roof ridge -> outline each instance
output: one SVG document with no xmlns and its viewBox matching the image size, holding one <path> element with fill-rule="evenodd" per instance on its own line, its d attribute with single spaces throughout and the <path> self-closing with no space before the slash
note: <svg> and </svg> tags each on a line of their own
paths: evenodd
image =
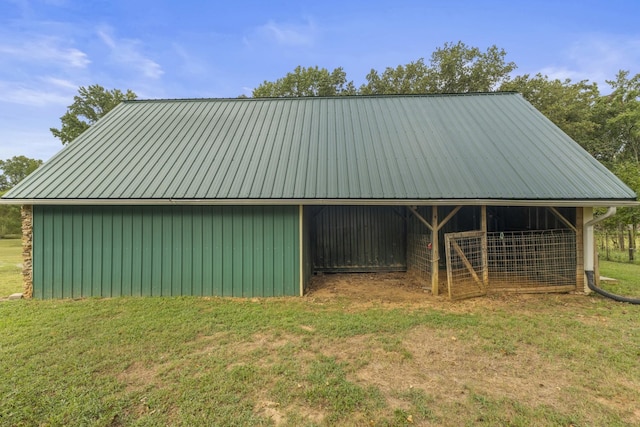
<svg viewBox="0 0 640 427">
<path fill-rule="evenodd" d="M 195 98 L 155 98 L 127 100 L 121 101 L 124 103 L 164 102 L 180 102 L 191 101 L 196 102 L 219 101 L 239 101 L 243 102 L 250 101 L 296 100 L 300 100 L 337 99 L 351 99 L 355 98 L 360 99 L 385 98 L 426 98 L 449 97 L 484 96 L 519 95 L 517 91 L 496 91 L 494 92 L 477 92 L 455 93 L 435 93 L 413 94 L 387 94 L 355 95 L 317 96 L 293 97 L 255 97 L 217 98 L 213 97 Z"/>
</svg>

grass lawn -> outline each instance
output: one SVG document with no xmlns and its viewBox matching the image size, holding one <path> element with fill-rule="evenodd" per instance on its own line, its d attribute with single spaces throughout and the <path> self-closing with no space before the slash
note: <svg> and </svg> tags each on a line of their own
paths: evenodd
<svg viewBox="0 0 640 427">
<path fill-rule="evenodd" d="M 95 425 L 99 426 L 230 425 L 362 425 L 389 426 L 404 425 L 623 426 L 640 425 L 640 306 L 617 303 L 600 296 L 564 295 L 508 295 L 450 302 L 444 297 L 425 296 L 424 300 L 401 302 L 352 300 L 341 296 L 267 299 L 173 298 L 124 298 L 44 301 L 26 300 L 0 303 L 0 425 Z M 603 274 L 613 274 L 603 265 Z"/>
<path fill-rule="evenodd" d="M 602 282 L 601 287 L 606 290 L 613 293 L 633 297 L 640 298 L 640 265 L 636 264 L 631 264 L 627 262 L 617 262 L 600 260 L 600 271 L 601 275 L 616 279 L 617 283 L 608 283 Z"/>
<path fill-rule="evenodd" d="M 22 256 L 22 243 L 21 239 L 0 239 L 0 297 L 5 297 L 13 293 L 22 292 L 23 290 L 21 270 Z"/>
</svg>

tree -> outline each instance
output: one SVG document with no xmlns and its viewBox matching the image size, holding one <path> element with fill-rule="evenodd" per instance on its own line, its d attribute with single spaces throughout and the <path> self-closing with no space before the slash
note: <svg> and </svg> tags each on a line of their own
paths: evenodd
<svg viewBox="0 0 640 427">
<path fill-rule="evenodd" d="M 594 155 L 602 160 L 608 156 L 606 147 L 600 146 L 598 140 L 594 136 L 594 132 L 597 126 L 593 119 L 592 107 L 599 98 L 599 91 L 596 83 L 590 83 L 585 80 L 574 83 L 569 79 L 562 80 L 556 79 L 550 80 L 547 76 L 539 73 L 532 77 L 528 74 L 516 77 L 501 84 L 500 91 L 515 91 L 520 93 L 535 107 L 571 137 Z"/>
<path fill-rule="evenodd" d="M 42 160 L 33 159 L 22 156 L 14 156 L 13 158 L 5 160 L 0 160 L 0 169 L 3 171 L 0 175 L 0 196 L 26 177 L 42 164 Z M 21 226 L 20 207 L 15 205 L 0 205 L 0 235 L 13 234 L 20 234 L 21 230 Z"/>
<path fill-rule="evenodd" d="M 4 160 L 0 160 L 0 169 L 2 170 L 2 174 L 0 174 L 0 191 L 6 191 L 13 187 L 36 169 L 42 164 L 42 160 L 28 158 L 24 156 L 15 156 L 10 159 Z"/>
<path fill-rule="evenodd" d="M 508 81 L 510 73 L 517 68 L 514 62 L 505 62 L 506 53 L 504 49 L 500 49 L 493 45 L 483 52 L 478 47 L 470 47 L 460 41 L 456 43 L 445 43 L 442 48 L 438 48 L 432 53 L 429 64 L 425 64 L 423 58 L 395 68 L 387 67 L 382 75 L 373 68 L 366 77 L 368 82 L 360 87 L 360 94 L 406 94 L 429 93 L 452 93 L 485 92 L 495 90 L 504 82 Z"/>
<path fill-rule="evenodd" d="M 613 90 L 611 94 L 600 98 L 594 107 L 596 120 L 599 126 L 596 137 L 609 147 L 611 161 L 623 161 L 630 160 L 640 165 L 640 73 L 630 78 L 629 71 L 621 71 L 617 74 L 616 79 L 607 81 Z"/>
<path fill-rule="evenodd" d="M 299 66 L 284 77 L 272 82 L 265 81 L 253 91 L 252 95 L 257 98 L 272 97 L 297 97 L 320 96 L 352 95 L 357 93 L 352 81 L 347 81 L 346 74 L 343 69 L 339 67 L 330 72 L 326 68 L 310 67 L 307 68 Z"/>
<path fill-rule="evenodd" d="M 123 101 L 136 99 L 137 95 L 129 89 L 124 93 L 118 89 L 106 90 L 101 86 L 96 84 L 86 87 L 80 87 L 78 91 L 78 95 L 74 96 L 74 102 L 68 108 L 66 113 L 60 118 L 62 125 L 60 129 L 54 128 L 49 128 L 53 135 L 61 140 L 62 144 L 66 144 L 72 141 L 102 117 Z"/>
</svg>

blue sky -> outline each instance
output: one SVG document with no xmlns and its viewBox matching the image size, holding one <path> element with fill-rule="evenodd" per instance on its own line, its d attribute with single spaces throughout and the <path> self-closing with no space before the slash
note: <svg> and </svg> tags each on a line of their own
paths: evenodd
<svg viewBox="0 0 640 427">
<path fill-rule="evenodd" d="M 79 87 L 98 83 L 107 88 L 132 89 L 141 98 L 233 97 L 248 94 L 264 80 L 275 80 L 298 66 L 342 67 L 358 87 L 372 68 L 380 70 L 424 58 L 446 42 L 461 42 L 484 49 L 494 44 L 507 51 L 507 60 L 518 64 L 515 75 L 540 72 L 554 78 L 596 81 L 603 93 L 608 90 L 605 80 L 612 79 L 620 68 L 640 74 L 640 0 L 576 1 L 548 0 L 522 1 L 347 1 L 277 1 L 61 0 L 0 0 L 0 160 L 19 155 L 47 160 L 63 147 L 48 129 L 60 126 L 60 119 Z"/>
</svg>

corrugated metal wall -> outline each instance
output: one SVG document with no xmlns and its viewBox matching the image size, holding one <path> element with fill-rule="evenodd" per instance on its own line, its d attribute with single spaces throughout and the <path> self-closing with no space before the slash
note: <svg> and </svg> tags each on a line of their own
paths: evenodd
<svg viewBox="0 0 640 427">
<path fill-rule="evenodd" d="M 256 296 L 299 295 L 299 212 L 297 206 L 248 206 L 244 207 L 218 206 L 34 206 L 34 237 L 33 248 L 34 297 L 39 298 L 138 295 L 189 295 Z"/>
<path fill-rule="evenodd" d="M 312 219 L 312 227 L 311 231 L 314 271 L 379 271 L 406 270 L 406 231 L 402 208 L 383 206 L 325 206 L 311 209 Z"/>
</svg>

